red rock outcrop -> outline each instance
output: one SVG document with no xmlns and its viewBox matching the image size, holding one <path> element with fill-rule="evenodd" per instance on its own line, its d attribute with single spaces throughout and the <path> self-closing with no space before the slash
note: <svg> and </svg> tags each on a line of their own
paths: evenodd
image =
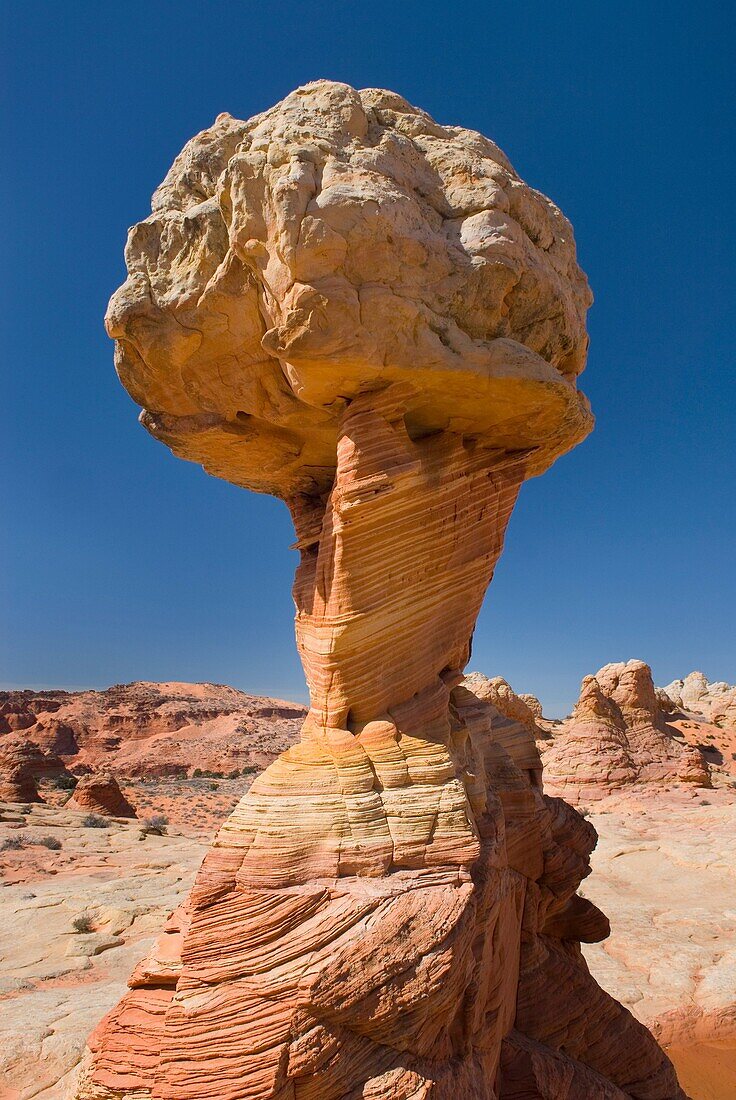
<svg viewBox="0 0 736 1100">
<path fill-rule="evenodd" d="M 693 715 L 719 728 L 736 733 L 736 687 L 724 682 L 709 682 L 702 672 L 692 672 L 683 680 L 674 681 L 666 687 L 660 690 L 671 703 L 674 709 L 678 709 L 688 715 Z"/>
<path fill-rule="evenodd" d="M 17 742 L 11 745 L 0 747 L 0 801 L 12 803 L 24 803 L 42 801 L 38 789 L 38 782 L 32 767 L 33 749 L 40 751 L 37 746 L 33 746 L 29 743 Z"/>
<path fill-rule="evenodd" d="M 588 867 L 596 832 L 570 805 L 542 794 L 538 750 L 531 732 L 461 685 L 474 625 L 522 480 L 542 471 L 590 430 L 590 412 L 574 381 L 585 362 L 587 284 L 576 263 L 571 229 L 556 207 L 521 181 L 498 148 L 476 133 L 438 124 L 394 94 L 319 81 L 245 124 L 224 116 L 186 147 L 157 193 L 152 217 L 132 230 L 127 253 L 129 276 L 107 312 L 121 380 L 144 408 L 143 423 L 178 454 L 237 484 L 282 496 L 292 511 L 301 558 L 294 587 L 297 641 L 311 695 L 301 739 L 260 775 L 220 831 L 183 910 L 131 980 L 132 989 L 95 1032 L 77 1096 L 86 1100 L 347 1100 L 451 1100 L 546 1095 L 677 1100 L 681 1095 L 672 1067 L 649 1033 L 593 982 L 582 957 L 579 940 L 606 934 L 606 918 L 575 892 Z"/>
<path fill-rule="evenodd" d="M 112 768 L 118 775 L 147 777 L 191 774 L 196 768 L 226 773 L 246 767 L 260 770 L 297 739 L 307 708 L 280 700 L 255 696 L 223 685 L 139 682 L 96 691 L 0 692 L 0 745 L 31 738 L 48 753 L 57 754 L 68 768 L 78 773 Z"/>
<path fill-rule="evenodd" d="M 542 749 L 547 787 L 577 803 L 604 797 L 612 791 L 628 784 L 643 783 L 657 784 L 690 783 L 709 788 L 711 783 L 707 764 L 698 750 L 682 743 L 675 728 L 668 725 L 655 690 L 650 669 L 644 662 L 633 660 L 626 663 L 610 664 L 583 680 L 580 697 L 570 718 L 560 725 L 553 739 Z"/>
<path fill-rule="evenodd" d="M 0 801 L 22 803 L 43 801 L 38 790 L 39 779 L 56 777 L 65 773 L 64 763 L 51 753 L 46 753 L 35 743 L 22 737 L 18 739 L 4 739 L 0 744 Z"/>
<path fill-rule="evenodd" d="M 736 687 L 724 682 L 709 682 L 702 672 L 692 672 L 683 680 L 674 681 L 666 687 L 657 690 L 669 724 L 690 745 L 697 748 L 704 756 L 712 769 L 736 776 Z"/>
<path fill-rule="evenodd" d="M 85 776 L 80 779 L 68 804 L 70 808 L 88 811 L 107 816 L 136 818 L 136 810 L 123 794 L 114 775 L 109 772 L 97 772 Z"/>
</svg>

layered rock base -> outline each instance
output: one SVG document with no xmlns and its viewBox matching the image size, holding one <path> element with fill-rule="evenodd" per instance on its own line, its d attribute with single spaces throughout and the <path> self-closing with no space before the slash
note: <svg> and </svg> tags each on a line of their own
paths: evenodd
<svg viewBox="0 0 736 1100">
<path fill-rule="evenodd" d="M 449 743 L 413 736 L 411 711 L 359 738 L 333 738 L 297 745 L 259 777 L 216 838 L 185 909 L 175 915 L 155 950 L 132 976 L 130 992 L 93 1035 L 85 1084 L 78 1096 L 98 1100 L 152 1096 L 169 1098 L 314 1097 L 508 1097 L 665 1098 L 681 1096 L 672 1067 L 646 1029 L 595 984 L 581 955 L 579 941 L 596 942 L 608 934 L 608 920 L 577 892 L 596 840 L 595 829 L 565 802 L 544 796 L 539 784 L 539 757 L 529 732 L 462 687 L 444 692 L 451 716 Z M 296 836 L 289 855 L 268 839 L 283 836 L 282 814 L 311 820 L 313 837 Z M 325 813 L 333 824 L 332 844 L 315 845 Z M 390 811 L 403 797 L 415 810 L 408 818 Z M 389 867 L 384 839 L 395 828 Z M 472 826 L 458 777 L 462 776 L 472 812 Z"/>
</svg>

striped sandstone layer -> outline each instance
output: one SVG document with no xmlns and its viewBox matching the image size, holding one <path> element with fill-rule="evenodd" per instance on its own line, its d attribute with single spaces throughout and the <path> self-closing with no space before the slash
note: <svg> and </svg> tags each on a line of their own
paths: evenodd
<svg viewBox="0 0 736 1100">
<path fill-rule="evenodd" d="M 553 740 L 545 744 L 543 751 L 546 781 L 550 789 L 578 804 L 607 797 L 612 791 L 634 784 L 666 785 L 687 783 L 706 788 L 712 786 L 708 766 L 699 750 L 677 739 L 679 732 L 662 711 L 649 666 L 637 659 L 625 663 L 610 664 L 582 681 L 580 697 L 571 716 L 556 731 Z"/>
<path fill-rule="evenodd" d="M 130 275 L 107 313 L 121 379 L 143 408 L 144 425 L 178 454 L 239 485 L 282 496 L 293 516 L 301 558 L 294 587 L 297 642 L 311 693 L 301 739 L 260 775 L 218 834 L 189 899 L 131 979 L 131 990 L 94 1033 L 77 1095 L 82 1100 L 343 1100 L 438 1100 L 532 1096 L 674 1100 L 682 1095 L 669 1062 L 647 1031 L 591 980 L 578 944 L 607 936 L 607 919 L 575 891 L 588 870 L 596 833 L 570 806 L 543 795 L 534 735 L 461 685 L 477 613 L 497 561 L 520 484 L 585 437 L 593 421 L 574 380 L 585 364 L 588 285 L 576 262 L 571 228 L 555 206 L 521 181 L 496 146 L 471 130 L 441 126 L 394 94 L 321 81 L 298 90 L 271 110 L 244 123 L 224 116 L 185 148 L 156 194 L 152 217 L 131 231 L 126 258 Z"/>
<path fill-rule="evenodd" d="M 79 781 L 69 802 L 69 808 L 88 811 L 108 816 L 130 818 L 136 817 L 136 811 L 121 790 L 115 777 L 111 772 L 102 771 L 85 776 Z"/>
</svg>

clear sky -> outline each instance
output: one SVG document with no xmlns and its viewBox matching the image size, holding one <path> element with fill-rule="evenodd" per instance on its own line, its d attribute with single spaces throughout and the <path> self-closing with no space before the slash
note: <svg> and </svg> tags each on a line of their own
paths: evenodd
<svg viewBox="0 0 736 1100">
<path fill-rule="evenodd" d="M 566 3 L 300 2 L 7 1 L 0 9 L 3 149 L 1 238 L 2 342 L 0 681 L 4 686 L 100 686 L 136 679 L 210 680 L 294 699 L 306 697 L 292 632 L 290 521 L 282 503 L 235 489 L 174 458 L 136 424 L 137 410 L 117 381 L 102 321 L 107 299 L 123 278 L 125 229 L 148 214 L 150 195 L 187 139 L 225 110 L 246 119 L 312 78 L 392 88 L 443 122 L 479 129 L 500 144 L 524 178 L 556 200 L 574 224 L 580 258 L 597 298 L 589 317 L 592 350 L 582 382 L 599 420 L 591 438 L 543 477 L 524 486 L 475 636 L 473 667 L 540 695 L 550 713 L 567 712 L 583 676 L 609 661 L 639 657 L 652 663 L 659 684 L 699 667 L 711 678 L 736 681 L 734 266 L 734 9 L 723 3 Z"/>
</svg>

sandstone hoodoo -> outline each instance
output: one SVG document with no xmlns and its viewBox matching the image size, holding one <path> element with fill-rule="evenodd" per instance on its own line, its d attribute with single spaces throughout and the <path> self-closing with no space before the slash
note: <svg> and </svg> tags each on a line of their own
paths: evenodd
<svg viewBox="0 0 736 1100">
<path fill-rule="evenodd" d="M 481 673 L 475 672 L 465 677 L 464 683 L 477 697 L 493 704 L 500 713 L 510 719 L 519 722 L 537 739 L 546 739 L 549 734 L 538 725 L 538 719 L 543 718 L 541 703 L 533 695 L 518 695 L 511 687 L 506 680 L 499 676 L 490 678 Z"/>
<path fill-rule="evenodd" d="M 142 407 L 145 427 L 180 455 L 237 484 L 283 497 L 293 516 L 301 558 L 295 582 L 296 635 L 312 698 L 299 743 L 282 754 L 256 781 L 219 832 L 189 899 L 130 982 L 131 990 L 94 1033 L 77 1095 L 92 1100 L 154 1097 L 181 1100 L 301 1100 L 552 1097 L 674 1099 L 682 1095 L 670 1064 L 647 1030 L 594 983 L 578 945 L 607 935 L 604 915 L 576 893 L 596 840 L 594 828 L 564 801 L 544 796 L 534 734 L 461 684 L 475 622 L 521 482 L 543 470 L 590 431 L 592 417 L 575 381 L 585 362 L 588 285 L 576 262 L 571 226 L 551 202 L 522 182 L 498 147 L 474 131 L 440 125 L 393 93 L 322 81 L 299 89 L 266 113 L 242 123 L 226 115 L 187 145 L 154 197 L 152 216 L 131 231 L 126 256 L 130 277 L 111 302 L 107 320 L 122 381 Z"/>
<path fill-rule="evenodd" d="M 19 803 L 43 801 L 39 793 L 38 784 L 40 779 L 54 778 L 64 774 L 66 770 L 62 761 L 52 753 L 44 752 L 37 743 L 29 740 L 21 734 L 18 738 L 3 739 L 0 745 L 0 801 Z"/>
<path fill-rule="evenodd" d="M 570 718 L 563 723 L 543 752 L 546 786 L 576 803 L 604 797 L 616 788 L 638 783 L 657 784 L 688 783 L 710 788 L 711 782 L 707 764 L 698 750 L 678 740 L 679 731 L 668 723 L 653 683 L 651 669 L 642 661 L 632 660 L 627 663 L 612 663 L 583 680 L 579 699 Z"/>
<path fill-rule="evenodd" d="M 132 818 L 136 816 L 136 811 L 122 792 L 114 775 L 108 772 L 98 772 L 83 777 L 77 785 L 69 803 L 70 808 L 90 811 L 107 816 Z"/>
</svg>

